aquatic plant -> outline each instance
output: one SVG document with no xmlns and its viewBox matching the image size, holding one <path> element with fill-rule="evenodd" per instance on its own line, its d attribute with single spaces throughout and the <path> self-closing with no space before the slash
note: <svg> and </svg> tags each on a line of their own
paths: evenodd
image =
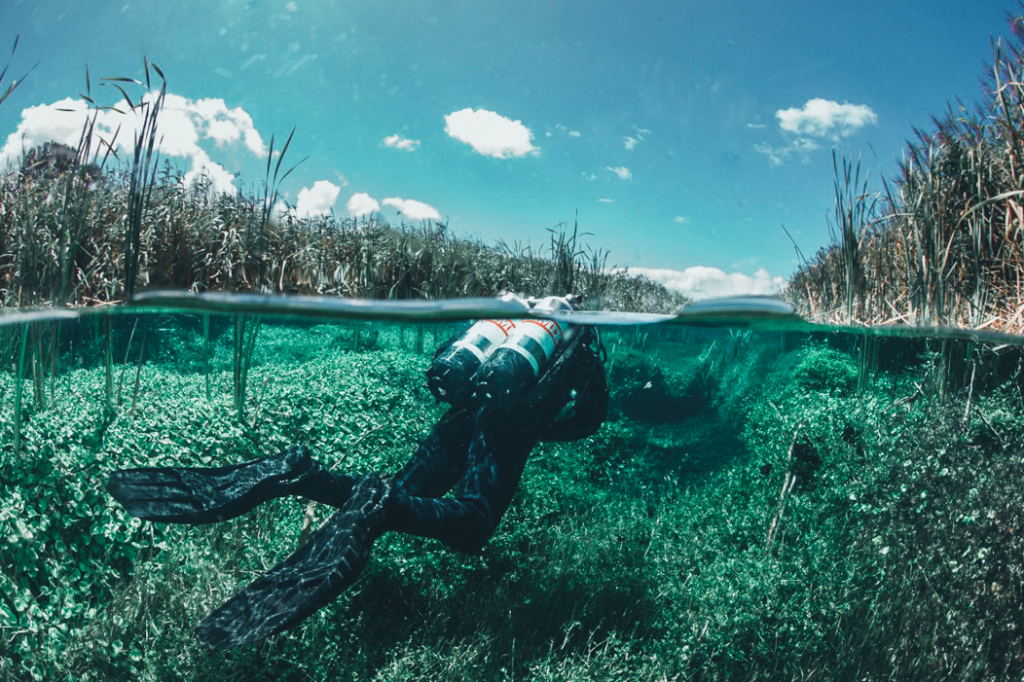
<svg viewBox="0 0 1024 682">
<path fill-rule="evenodd" d="M 156 147 L 158 118 L 167 94 L 166 80 L 158 67 L 144 58 L 145 83 L 146 95 L 136 104 L 118 82 L 127 82 L 142 86 L 138 80 L 122 78 L 104 78 L 120 91 L 131 110 L 141 116 L 141 122 L 134 136 L 133 155 L 129 175 L 127 212 L 124 241 L 124 299 L 130 301 L 135 290 L 141 256 L 141 234 L 143 227 L 143 213 L 149 208 L 156 183 L 157 160 Z M 152 88 L 150 66 L 161 79 L 161 89 L 155 97 L 151 97 Z"/>
<path fill-rule="evenodd" d="M 11 81 L 0 95 L 0 107 L 4 102 L 14 91 L 26 76 L 22 76 L 22 78 Z M 2 88 L 4 79 L 10 67 L 10 61 L 8 61 L 0 72 L 0 88 Z M 20 34 L 16 36 L 11 49 L 11 59 L 15 55 L 20 37 Z M 34 65 L 30 71 L 34 69 Z"/>
<path fill-rule="evenodd" d="M 907 144 L 897 179 L 883 182 L 882 191 L 868 192 L 866 180 L 860 181 L 860 162 L 834 158 L 836 197 L 832 243 L 800 266 L 789 282 L 788 295 L 803 313 L 814 320 L 843 323 L 947 325 L 1024 332 L 1024 301 L 1019 284 L 1024 274 L 1024 196 L 1019 162 L 1024 134 L 1024 22 L 1021 10 L 1007 15 L 1012 35 L 1010 42 L 993 42 L 993 62 L 981 100 L 973 106 L 958 101 L 932 123 L 933 131 L 915 130 L 915 139 Z"/>
<path fill-rule="evenodd" d="M 161 316 L 133 318 L 98 316 L 67 332 L 56 384 L 56 399 L 23 407 L 21 453 L 14 452 L 14 419 L 0 424 L 0 569 L 0 675 L 7 679 L 204 679 L 212 676 L 391 679 L 676 679 L 1008 679 L 1020 677 L 1024 638 L 1006 625 L 1019 622 L 1023 545 L 1016 531 L 1024 521 L 1016 483 L 1024 442 L 1020 377 L 992 389 L 978 368 L 974 388 L 941 396 L 927 385 L 941 358 L 937 353 L 895 373 L 885 364 L 857 391 L 857 346 L 843 334 L 815 339 L 769 332 L 670 329 L 647 337 L 644 354 L 609 332 L 610 371 L 639 390 L 655 371 L 675 381 L 693 381 L 706 366 L 715 386 L 698 418 L 642 425 L 617 404 L 611 421 L 583 444 L 544 444 L 534 453 L 507 521 L 479 557 L 458 556 L 427 540 L 388 534 L 361 583 L 297 631 L 221 657 L 200 652 L 189 628 L 237 588 L 294 549 L 308 517 L 315 526 L 330 510 L 293 500 L 274 501 L 241 520 L 207 527 L 141 526 L 122 513 L 101 491 L 103 471 L 127 466 L 228 464 L 305 443 L 329 466 L 355 471 L 395 469 L 442 413 L 421 383 L 428 357 L 414 348 L 439 342 L 446 329 L 426 326 L 404 337 L 398 325 L 283 324 L 266 318 L 250 351 L 247 420 L 238 420 L 234 400 L 235 334 L 230 317 Z M 13 416 L 16 371 L 0 373 L 3 410 Z M 117 376 L 134 372 L 133 409 L 117 403 Z M 25 391 L 30 390 L 32 348 L 50 337 L 46 328 L 26 340 Z M 17 360 L 23 331 L 4 341 L 6 360 Z M 884 339 L 883 356 L 904 342 Z"/>
<path fill-rule="evenodd" d="M 487 246 L 477 240 L 452 237 L 444 224 L 390 226 L 375 219 L 298 218 L 293 211 L 278 212 L 281 184 L 294 169 L 281 166 L 293 143 L 294 129 L 275 158 L 273 139 L 261 190 L 227 195 L 214 192 L 210 180 L 201 174 L 189 178 L 158 158 L 156 137 L 158 121 L 166 91 L 166 79 L 158 67 L 144 58 L 144 81 L 120 77 L 103 79 L 103 84 L 116 88 L 129 111 L 141 118 L 128 164 L 113 164 L 114 140 L 99 140 L 94 134 L 95 117 L 84 126 L 77 150 L 51 144 L 27 151 L 19 169 L 2 177 L 0 192 L 0 307 L 80 306 L 128 301 L 138 288 L 169 288 L 196 291 L 239 291 L 333 295 L 381 299 L 484 297 L 507 291 L 539 296 L 575 292 L 592 307 L 651 312 L 674 312 L 688 300 L 645 278 L 606 268 L 608 253 L 583 244 L 577 224 L 569 234 L 563 224 L 552 229 L 548 248 Z M 85 100 L 95 108 L 87 69 Z M 162 80 L 156 91 L 151 72 Z M 140 96 L 131 92 L 133 86 L 145 90 Z"/>
<path fill-rule="evenodd" d="M 250 323 L 246 314 L 237 314 L 234 318 L 233 375 L 233 402 L 235 411 L 239 419 L 244 421 L 249 372 L 261 322 L 261 318 L 257 316 Z"/>
<path fill-rule="evenodd" d="M 856 360 L 845 353 L 824 346 L 822 347 L 809 347 L 792 370 L 792 383 L 795 388 L 806 391 L 847 391 L 856 386 L 858 372 Z"/>
</svg>

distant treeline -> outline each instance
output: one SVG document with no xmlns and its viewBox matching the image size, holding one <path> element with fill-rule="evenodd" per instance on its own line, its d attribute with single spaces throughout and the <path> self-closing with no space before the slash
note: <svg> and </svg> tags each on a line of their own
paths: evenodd
<svg viewBox="0 0 1024 682">
<path fill-rule="evenodd" d="M 551 231 L 550 243 L 536 249 L 516 243 L 487 246 L 477 240 L 454 238 L 441 223 L 393 227 L 374 219 L 298 218 L 292 213 L 270 214 L 277 197 L 270 169 L 265 187 L 252 195 L 215 193 L 203 177 L 187 186 L 182 172 L 154 161 L 144 174 L 129 168 L 109 169 L 107 160 L 89 152 L 85 134 L 79 149 L 51 142 L 27 153 L 19 169 L 4 176 L 0 188 L 0 303 L 6 307 L 85 305 L 123 301 L 128 288 L 333 295 L 379 299 L 429 299 L 493 295 L 506 290 L 535 296 L 576 292 L 593 308 L 653 312 L 675 312 L 688 300 L 652 281 L 606 268 L 608 252 L 586 246 L 577 230 L 561 225 Z M 126 281 L 133 253 L 137 262 L 131 284 Z"/>
<path fill-rule="evenodd" d="M 831 244 L 804 262 L 789 282 L 788 296 L 803 314 L 816 320 L 846 323 L 941 325 L 995 329 L 1024 333 L 1024 82 L 1024 4 L 1007 16 L 1012 36 L 1008 43 L 995 41 L 993 65 L 983 81 L 983 96 L 974 106 L 958 101 L 942 116 L 933 119 L 931 132 L 915 129 L 915 139 L 908 143 L 898 176 L 878 192 L 869 192 L 857 161 L 834 159 L 836 205 Z"/>
</svg>

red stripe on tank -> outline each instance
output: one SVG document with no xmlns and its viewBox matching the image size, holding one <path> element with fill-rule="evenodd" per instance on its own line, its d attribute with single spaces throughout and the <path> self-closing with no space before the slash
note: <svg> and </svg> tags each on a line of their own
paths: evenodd
<svg viewBox="0 0 1024 682">
<path fill-rule="evenodd" d="M 560 328 L 557 322 L 551 321 L 541 321 L 529 319 L 523 321 L 523 323 L 531 323 L 536 324 L 542 328 L 550 337 L 553 343 L 557 344 L 558 340 L 555 334 L 553 334 L 550 327 L 554 327 Z M 551 326 L 545 326 L 546 323 Z"/>
<path fill-rule="evenodd" d="M 484 321 L 494 324 L 503 332 L 506 337 L 508 336 L 512 328 L 512 320 L 502 320 L 488 319 Z"/>
</svg>

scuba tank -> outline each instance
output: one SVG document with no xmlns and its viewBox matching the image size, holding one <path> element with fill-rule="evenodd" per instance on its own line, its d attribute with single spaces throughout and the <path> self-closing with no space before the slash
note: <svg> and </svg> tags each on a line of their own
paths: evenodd
<svg viewBox="0 0 1024 682">
<path fill-rule="evenodd" d="M 435 355 L 433 363 L 427 371 L 428 388 L 437 400 L 454 404 L 467 397 L 467 392 L 472 389 L 471 379 L 490 354 L 507 340 L 520 321 L 509 319 L 484 319 L 473 324 L 465 333 L 442 348 Z M 527 308 L 528 302 L 512 294 L 502 297 L 502 301 L 515 301 Z"/>
<path fill-rule="evenodd" d="M 552 319 L 525 319 L 519 321 L 507 340 L 492 352 L 473 377 L 475 388 L 474 396 L 484 405 L 507 411 L 513 407 L 526 395 L 548 363 L 565 336 L 575 331 L 563 323 Z M 542 300 L 534 306 L 534 310 L 572 310 L 574 306 L 565 298 L 552 296 Z"/>
</svg>

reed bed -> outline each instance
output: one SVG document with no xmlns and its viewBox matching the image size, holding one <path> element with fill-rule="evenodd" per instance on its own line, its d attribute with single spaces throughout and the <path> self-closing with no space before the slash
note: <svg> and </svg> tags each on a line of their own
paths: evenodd
<svg viewBox="0 0 1024 682">
<path fill-rule="evenodd" d="M 217 195 L 203 178 L 187 187 L 182 173 L 165 163 L 153 167 L 144 189 L 137 186 L 138 171 L 112 168 L 105 157 L 89 152 L 85 141 L 79 150 L 53 144 L 29 152 L 20 170 L 4 177 L 0 187 L 0 306 L 9 307 L 78 306 L 123 302 L 138 288 L 346 296 L 377 299 L 432 299 L 492 295 L 505 290 L 534 295 L 577 292 L 595 308 L 673 313 L 687 301 L 645 278 L 607 271 L 607 253 L 584 246 L 578 229 L 560 225 L 552 229 L 550 243 L 539 248 L 501 242 L 496 247 L 448 235 L 445 224 L 389 225 L 377 219 L 299 218 L 288 212 L 271 220 L 264 194 Z"/>
<path fill-rule="evenodd" d="M 282 166 L 295 130 L 274 158 L 273 142 L 260 189 L 228 195 L 217 193 L 203 175 L 186 182 L 184 173 L 160 159 L 156 145 L 158 121 L 166 91 L 165 77 L 157 66 L 144 59 L 145 80 L 104 78 L 122 97 L 121 107 L 133 110 L 141 120 L 130 159 L 117 160 L 113 142 L 94 135 L 94 118 L 84 126 L 77 148 L 50 142 L 27 152 L 19 168 L 0 176 L 0 308 L 101 305 L 129 301 L 135 291 L 146 288 L 340 296 L 379 299 L 434 299 L 493 295 L 506 290 L 536 296 L 573 292 L 583 297 L 589 308 L 673 313 L 689 301 L 652 281 L 607 268 L 608 252 L 586 246 L 577 225 L 551 228 L 549 244 L 536 248 L 518 243 L 488 246 L 477 240 L 451 237 L 444 223 L 391 226 L 374 216 L 359 220 L 325 216 L 299 219 L 291 210 L 279 211 L 280 184 L 295 169 Z M 87 70 L 85 101 L 98 108 L 91 95 Z"/>
<path fill-rule="evenodd" d="M 1021 166 L 1024 148 L 1024 3 L 1016 13 L 1007 14 L 1012 36 L 1009 42 L 993 41 L 994 60 L 980 102 L 971 106 L 959 101 L 933 120 L 931 133 L 918 129 L 906 149 L 897 177 L 877 192 L 871 192 L 860 172 L 860 160 L 834 159 L 836 198 L 831 243 L 800 266 L 788 284 L 788 298 L 809 318 L 827 323 L 941 325 L 1024 333 L 1024 177 Z"/>
<path fill-rule="evenodd" d="M 328 216 L 302 220 L 288 213 L 275 220 L 266 220 L 262 197 L 214 195 L 202 180 L 186 188 L 182 174 L 165 164 L 156 171 L 148 205 L 139 222 L 137 248 L 137 269 L 134 279 L 126 272 L 125 243 L 132 191 L 129 171 L 112 170 L 90 184 L 82 181 L 98 164 L 78 163 L 73 171 L 36 176 L 23 170 L 6 178 L 0 188 L 0 304 L 5 307 L 74 306 L 112 303 L 129 299 L 128 280 L 139 288 L 346 296 L 377 299 L 433 299 L 492 295 L 505 290 L 532 295 L 577 292 L 594 308 L 673 313 L 687 301 L 648 279 L 606 271 L 607 253 L 582 247 L 577 229 L 553 228 L 549 245 L 536 249 L 502 243 L 493 248 L 475 240 L 450 237 L 444 224 L 392 226 L 373 218 L 359 221 Z"/>
</svg>

